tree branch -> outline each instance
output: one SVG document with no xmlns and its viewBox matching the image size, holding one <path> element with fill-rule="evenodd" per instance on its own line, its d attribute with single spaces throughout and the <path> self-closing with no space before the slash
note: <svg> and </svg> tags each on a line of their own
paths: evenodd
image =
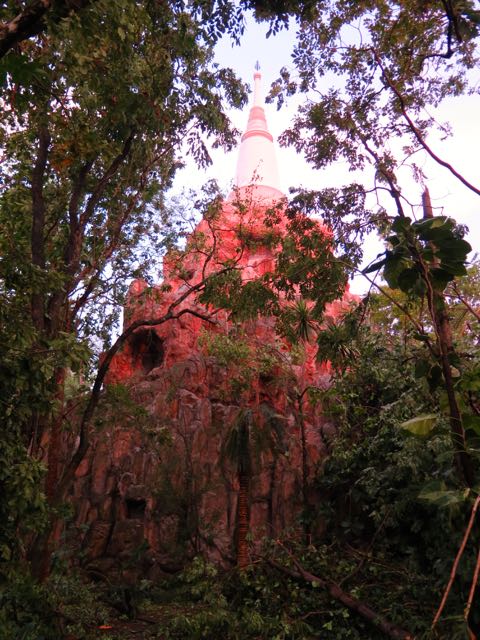
<svg viewBox="0 0 480 640">
<path fill-rule="evenodd" d="M 45 125 L 41 125 L 38 134 L 39 145 L 36 159 L 32 174 L 31 184 L 32 208 L 31 249 L 31 254 L 32 264 L 40 269 L 44 269 L 45 265 L 45 249 L 44 245 L 45 241 L 44 234 L 46 208 L 43 193 L 44 180 L 50 142 L 51 139 L 49 131 Z M 32 294 L 31 303 L 31 312 L 34 325 L 37 329 L 42 329 L 44 325 L 44 296 L 36 291 Z"/>
<path fill-rule="evenodd" d="M 80 217 L 80 222 L 79 222 L 81 229 L 90 220 L 97 205 L 109 182 L 130 152 L 134 137 L 136 131 L 132 130 L 130 134 L 127 138 L 121 151 L 114 159 L 101 177 L 87 202 L 84 212 Z"/>
<path fill-rule="evenodd" d="M 8 51 L 21 41 L 39 33 L 44 29 L 43 18 L 45 14 L 51 7 L 52 0 L 36 0 L 10 21 L 0 26 L 0 58 L 4 56 Z"/>
<path fill-rule="evenodd" d="M 207 322 L 213 323 L 211 316 L 191 308 L 183 309 L 177 312 L 174 311 L 182 302 L 194 293 L 200 291 L 205 285 L 207 279 L 203 280 L 186 291 L 170 305 L 166 313 L 159 318 L 148 320 L 139 320 L 132 323 L 127 328 L 117 339 L 107 352 L 98 370 L 90 396 L 82 416 L 79 429 L 79 445 L 65 469 L 57 487 L 54 504 L 59 504 L 63 499 L 75 475 L 76 470 L 83 459 L 90 445 L 89 434 L 89 424 L 99 401 L 103 383 L 112 361 L 116 354 L 137 328 L 158 326 L 168 321 L 178 319 L 184 315 L 189 314 Z M 217 273 L 224 273 L 236 267 L 226 267 Z"/>
<path fill-rule="evenodd" d="M 452 284 L 451 282 L 451 287 L 455 294 L 457 298 L 476 319 L 480 322 L 480 315 L 470 304 L 459 292 L 455 282 L 453 282 Z"/>
<path fill-rule="evenodd" d="M 94 212 L 97 205 L 108 184 L 130 152 L 134 136 L 133 129 L 125 142 L 121 152 L 116 156 L 99 180 L 93 192 L 88 199 L 83 213 L 79 216 L 78 209 L 81 197 L 85 187 L 86 179 L 93 165 L 93 161 L 88 161 L 83 165 L 73 186 L 68 208 L 69 218 L 69 237 L 64 250 L 64 272 L 70 276 L 70 281 L 65 284 L 64 288 L 54 293 L 49 302 L 49 318 L 50 330 L 54 332 L 59 319 L 59 313 L 65 300 L 65 296 L 69 294 L 81 277 L 81 275 L 75 279 L 73 275 L 77 272 L 83 243 L 85 229 Z M 74 317 L 70 316 L 69 322 Z"/>
<path fill-rule="evenodd" d="M 399 627 L 386 619 L 377 612 L 373 610 L 370 606 L 341 589 L 338 585 L 306 571 L 293 556 L 289 554 L 298 571 L 295 571 L 280 564 L 272 560 L 268 560 L 268 563 L 277 570 L 296 579 L 302 579 L 308 582 L 317 584 L 327 591 L 332 598 L 340 602 L 345 606 L 367 620 L 389 637 L 395 640 L 413 640 L 413 636 L 407 631 Z"/>
<path fill-rule="evenodd" d="M 421 132 L 407 113 L 405 102 L 402 95 L 392 80 L 384 67 L 382 62 L 376 50 L 372 49 L 375 60 L 381 71 L 384 79 L 388 87 L 392 90 L 399 102 L 401 112 L 415 138 L 432 159 L 445 168 L 469 189 L 480 196 L 480 190 L 468 181 L 459 173 L 455 170 L 453 166 L 438 156 L 425 141 Z"/>
<path fill-rule="evenodd" d="M 358 129 L 357 134 L 366 150 L 372 157 L 375 161 L 378 170 L 386 180 L 390 188 L 389 191 L 396 204 L 398 215 L 405 218 L 405 215 L 401 201 L 401 194 L 396 184 L 393 172 L 385 170 L 383 167 L 379 156 L 374 149 L 371 148 L 366 137 Z"/>
<path fill-rule="evenodd" d="M 464 550 L 472 529 L 478 507 L 480 504 L 480 496 L 477 496 L 472 508 L 469 522 L 456 557 L 451 570 L 450 577 L 439 607 L 435 615 L 431 628 L 434 629 L 439 620 L 451 589 L 461 557 L 462 557 Z"/>
<path fill-rule="evenodd" d="M 11 49 L 24 40 L 39 34 L 45 30 L 46 24 L 44 17 L 52 8 L 53 0 L 34 0 L 18 14 L 11 20 L 0 25 L 0 58 L 4 57 Z M 57 21 L 67 16 L 70 11 L 76 12 L 89 5 L 92 0 L 65 0 L 62 2 L 56 2 L 56 9 L 58 6 L 58 11 L 55 16 Z"/>
</svg>

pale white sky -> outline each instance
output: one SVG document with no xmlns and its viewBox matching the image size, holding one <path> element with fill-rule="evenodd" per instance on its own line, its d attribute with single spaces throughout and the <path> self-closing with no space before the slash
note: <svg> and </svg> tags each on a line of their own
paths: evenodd
<svg viewBox="0 0 480 640">
<path fill-rule="evenodd" d="M 435 114 L 438 120 L 449 122 L 452 128 L 452 136 L 444 140 L 432 137 L 430 143 L 435 152 L 453 166 L 476 186 L 480 187 L 480 166 L 478 160 L 478 150 L 480 139 L 480 94 L 446 100 Z M 240 47 L 233 47 L 226 39 L 218 46 L 216 58 L 221 65 L 231 67 L 246 82 L 253 86 L 253 72 L 256 59 L 260 61 L 265 92 L 277 77 L 282 66 L 291 67 L 290 54 L 294 40 L 294 34 L 283 30 L 276 37 L 264 38 L 268 27 L 250 22 Z M 428 179 L 428 186 L 436 212 L 449 215 L 470 228 L 467 238 L 472 245 L 474 252 L 480 249 L 480 198 L 465 187 L 446 170 L 427 157 L 416 155 L 416 161 L 422 168 Z M 350 173 L 345 162 L 341 162 L 321 171 L 314 170 L 292 149 L 281 149 L 277 143 L 277 155 L 282 185 L 285 192 L 292 186 L 302 186 L 315 189 L 346 184 L 354 180 L 361 181 L 366 176 Z M 174 190 L 179 191 L 183 187 L 200 188 L 209 178 L 216 178 L 222 188 L 228 191 L 235 174 L 238 151 L 226 154 L 221 150 L 212 150 L 213 165 L 205 171 L 200 171 L 189 164 L 177 177 Z M 268 127 L 275 139 L 288 127 L 302 97 L 294 96 L 279 112 L 274 105 L 265 105 Z M 411 202 L 420 202 L 421 186 L 412 181 L 409 170 L 400 171 L 400 182 L 403 192 Z M 231 111 L 230 116 L 237 129 L 244 131 L 248 117 L 248 107 L 242 111 Z M 366 245 L 367 262 L 383 249 L 376 238 L 372 238 Z M 358 294 L 369 288 L 364 279 L 355 278 L 351 289 Z M 394 213 L 392 204 L 387 200 L 383 202 Z M 478 85 L 480 86 L 480 72 L 477 72 Z"/>
</svg>

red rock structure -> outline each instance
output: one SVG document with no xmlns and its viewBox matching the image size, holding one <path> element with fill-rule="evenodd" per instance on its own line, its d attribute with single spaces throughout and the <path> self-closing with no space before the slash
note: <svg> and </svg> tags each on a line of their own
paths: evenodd
<svg viewBox="0 0 480 640">
<path fill-rule="evenodd" d="M 107 385 L 125 385 L 132 399 L 144 409 L 147 424 L 135 429 L 123 408 L 117 416 L 110 414 L 111 425 L 98 436 L 93 452 L 78 471 L 74 499 L 77 506 L 76 524 L 85 532 L 82 543 L 87 564 L 103 572 L 128 567 L 132 557 L 141 557 L 141 573 L 151 576 L 178 569 L 187 558 L 199 552 L 222 564 L 235 562 L 239 484 L 235 464 L 225 453 L 225 443 L 241 409 L 249 408 L 258 428 L 276 436 L 253 458 L 249 482 L 250 531 L 257 542 L 264 535 L 277 535 L 287 527 L 298 527 L 298 515 L 316 498 L 310 484 L 333 427 L 322 418 L 320 409 L 309 405 L 303 392 L 309 385 L 320 387 L 328 385 L 328 367 L 317 365 L 313 346 L 307 346 L 303 358 L 295 359 L 286 344 L 275 337 L 273 318 L 263 317 L 239 327 L 230 322 L 227 313 L 204 308 L 196 299 L 196 290 L 207 277 L 234 264 L 244 281 L 254 280 L 271 269 L 275 259 L 274 250 L 261 239 L 271 232 L 286 233 L 273 139 L 269 132 L 260 98 L 260 72 L 255 71 L 255 96 L 241 144 L 234 193 L 195 228 L 180 262 L 177 255 L 168 255 L 164 265 L 164 282 L 152 288 L 139 279 L 131 284 L 125 312 L 125 327 L 137 320 L 162 319 L 170 308 L 184 313 L 178 319 L 138 328 L 112 362 Z M 219 358 L 211 348 L 216 336 L 227 336 L 236 331 L 248 354 L 242 365 Z M 276 224 L 267 228 L 264 216 L 273 209 L 278 212 Z M 329 314 L 335 318 L 345 306 L 345 299 L 330 306 Z M 158 434 L 168 434 L 169 442 L 158 442 Z M 269 366 L 257 366 L 263 356 Z"/>
</svg>

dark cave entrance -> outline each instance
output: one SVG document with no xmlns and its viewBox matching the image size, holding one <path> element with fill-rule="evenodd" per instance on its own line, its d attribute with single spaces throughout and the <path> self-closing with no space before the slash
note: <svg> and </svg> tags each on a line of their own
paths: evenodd
<svg viewBox="0 0 480 640">
<path fill-rule="evenodd" d="M 146 499 L 139 499 L 127 498 L 125 502 L 127 510 L 127 519 L 143 519 L 145 515 L 146 505 Z"/>
<path fill-rule="evenodd" d="M 150 372 L 153 369 L 160 366 L 163 362 L 164 358 L 164 353 L 163 342 L 153 329 L 141 329 L 133 334 L 130 342 L 133 354 L 134 364 L 135 369 L 140 370 L 145 374 Z"/>
</svg>

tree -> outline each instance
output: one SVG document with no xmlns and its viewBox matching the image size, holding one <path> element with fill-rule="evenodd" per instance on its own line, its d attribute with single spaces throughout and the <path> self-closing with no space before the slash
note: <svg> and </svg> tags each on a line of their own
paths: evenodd
<svg viewBox="0 0 480 640">
<path fill-rule="evenodd" d="M 57 22 L 66 17 L 71 13 L 77 12 L 90 4 L 90 0 L 52 2 L 52 0 L 36 0 L 30 3 L 17 4 L 2 9 L 2 22 L 0 26 L 0 57 L 4 56 L 13 48 L 26 39 L 37 36 L 46 30 L 48 19 Z"/>
<path fill-rule="evenodd" d="M 478 189 L 469 184 L 428 145 L 425 136 L 436 123 L 426 110 L 430 106 L 436 106 L 447 96 L 455 96 L 468 91 L 470 84 L 469 70 L 475 65 L 479 15 L 472 2 L 432 2 L 427 7 L 414 2 L 383 1 L 372 7 L 369 2 L 333 3 L 255 3 L 260 18 L 271 20 L 274 28 L 292 16 L 298 21 L 297 44 L 293 56 L 297 74 L 291 74 L 284 68 L 271 93 L 281 104 L 286 96 L 297 91 L 308 92 L 315 88 L 316 97 L 302 107 L 293 127 L 284 136 L 284 141 L 295 145 L 318 168 L 342 156 L 354 167 L 363 167 L 374 149 L 378 154 L 377 169 L 381 179 L 381 171 L 394 171 L 399 164 L 388 147 L 388 141 L 405 137 L 407 157 L 419 146 L 476 193 Z M 335 82 L 332 87 L 324 79 L 335 73 Z"/>
<path fill-rule="evenodd" d="M 33 474 L 36 460 L 41 457 L 47 464 L 45 491 L 52 506 L 61 503 L 69 486 L 68 479 L 76 453 L 67 463 L 68 475 L 62 482 L 61 437 L 70 410 L 63 391 L 69 369 L 88 379 L 95 367 L 101 339 L 109 335 L 128 277 L 143 268 L 140 244 L 162 232 L 153 212 L 162 208 L 163 194 L 178 166 L 181 147 L 201 164 L 209 162 L 205 139 L 214 136 L 216 143 L 231 147 L 235 139 L 222 105 L 241 105 L 246 95 L 231 71 L 211 64 L 211 49 L 216 21 L 214 4 L 187 11 L 182 5 L 127 1 L 114 3 L 99 1 L 75 6 L 79 11 L 46 15 L 35 35 L 29 32 L 4 58 L 2 100 L 4 107 L 0 143 L 2 151 L 0 218 L 2 262 L 0 268 L 3 361 L 1 410 L 8 436 L 1 441 L 5 448 L 10 437 L 18 443 L 8 450 L 8 465 L 13 474 L 20 449 L 29 453 Z M 225 28 L 236 29 L 236 18 L 227 13 L 222 16 Z M 16 504 L 9 505 L 14 522 Z M 24 10 L 38 8 L 41 3 L 34 3 Z"/>
<path fill-rule="evenodd" d="M 320 168 L 343 157 L 352 169 L 373 168 L 372 190 L 377 196 L 377 211 L 373 214 L 364 205 L 367 188 L 356 183 L 340 189 L 327 189 L 315 194 L 300 192 L 293 202 L 293 209 L 305 211 L 314 205 L 334 231 L 337 248 L 343 252 L 353 274 L 363 256 L 358 242 L 368 230 L 375 228 L 382 232 L 390 227 L 393 232 L 388 238 L 394 245 L 383 260 L 375 263 L 364 274 L 385 267 L 383 274 L 389 284 L 424 298 L 435 335 L 438 363 L 448 396 L 454 445 L 459 448 L 457 459 L 459 472 L 470 487 L 475 478 L 466 451 L 465 435 L 454 387 L 451 369 L 455 354 L 444 290 L 448 282 L 466 274 L 465 263 L 471 247 L 461 237 L 462 231 L 442 218 L 435 219 L 427 193 L 422 212 L 427 221 L 410 224 L 407 212 L 410 206 L 402 193 L 397 171 L 415 152 L 423 151 L 451 173 L 467 188 L 480 195 L 480 190 L 468 181 L 430 146 L 427 137 L 435 122 L 426 110 L 439 104 L 443 98 L 469 91 L 469 71 L 476 58 L 479 14 L 471 3 L 434 3 L 426 7 L 411 3 L 385 1 L 372 6 L 367 3 L 336 3 L 316 5 L 309 3 L 260 3 L 256 5 L 262 18 L 273 20 L 273 29 L 293 14 L 299 22 L 298 41 L 294 54 L 297 79 L 284 69 L 271 94 L 281 106 L 284 97 L 298 91 L 307 93 L 316 90 L 315 97 L 302 106 L 292 128 L 283 134 L 283 143 L 295 145 L 315 167 Z M 411 163 L 414 177 L 421 182 L 424 177 L 419 167 Z M 326 88 L 323 78 L 334 72 L 335 84 Z M 395 214 L 387 215 L 389 205 L 382 196 L 384 191 L 388 195 Z M 404 145 L 395 157 L 398 140 Z M 352 208 L 360 213 L 353 221 Z"/>
<path fill-rule="evenodd" d="M 353 274 L 359 270 L 362 256 L 361 240 L 365 232 L 375 228 L 386 240 L 387 250 L 363 272 L 373 287 L 386 291 L 379 279 L 381 275 L 395 294 L 389 298 L 398 306 L 403 321 L 412 327 L 419 345 L 415 355 L 417 379 L 426 379 L 432 390 L 443 396 L 439 409 L 448 416 L 458 479 L 471 491 L 478 481 L 478 461 L 475 449 L 478 435 L 476 398 L 469 406 L 467 394 L 475 394 L 476 366 L 476 343 L 462 353 L 455 343 L 452 322 L 451 295 L 467 275 L 467 256 L 472 247 L 463 238 L 464 230 L 447 216 L 434 216 L 421 166 L 415 162 L 415 153 L 433 160 L 469 190 L 480 196 L 480 188 L 465 178 L 436 147 L 429 136 L 434 130 L 448 135 L 448 125 L 437 124 L 431 112 L 444 98 L 474 91 L 475 80 L 470 72 L 478 58 L 479 13 L 473 2 L 398 2 L 389 0 L 375 3 L 252 2 L 259 19 L 271 20 L 271 31 L 275 31 L 294 17 L 298 25 L 296 45 L 293 56 L 295 71 L 283 69 L 270 95 L 280 105 L 292 93 L 305 93 L 306 98 L 291 128 L 283 134 L 282 143 L 292 145 L 318 169 L 342 159 L 352 168 L 364 172 L 364 183 L 310 193 L 299 191 L 292 204 L 294 211 L 318 210 L 332 229 L 337 250 Z M 423 205 L 411 204 L 400 179 L 403 168 L 408 167 L 423 192 Z M 416 416 L 407 426 L 418 433 L 434 426 L 432 416 Z M 346 338 L 335 329 L 320 336 L 323 346 L 332 338 Z M 407 295 L 408 305 L 397 304 L 398 289 Z M 372 212 L 365 204 L 373 201 Z"/>
</svg>

